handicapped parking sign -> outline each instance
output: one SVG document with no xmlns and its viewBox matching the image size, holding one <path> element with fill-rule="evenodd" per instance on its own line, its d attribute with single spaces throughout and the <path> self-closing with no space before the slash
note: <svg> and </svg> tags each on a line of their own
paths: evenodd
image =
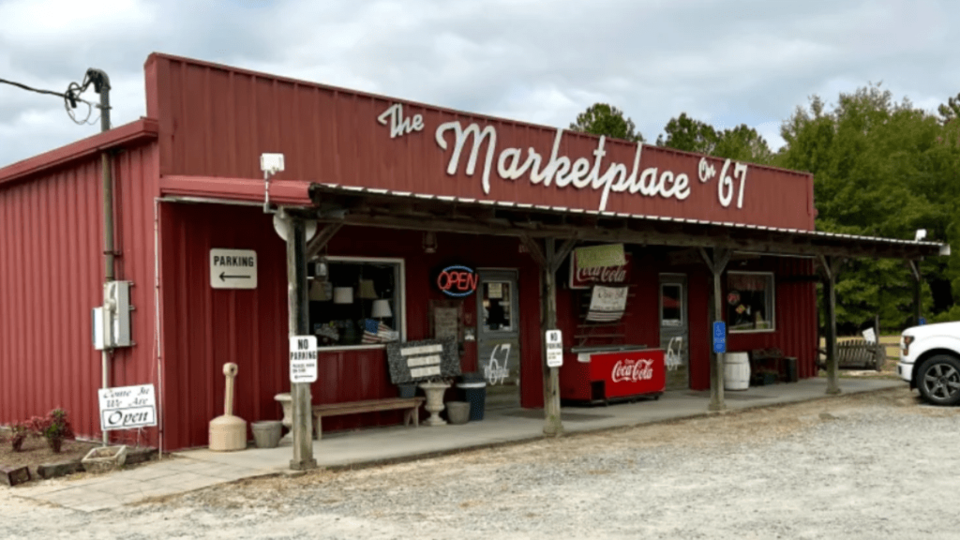
<svg viewBox="0 0 960 540">
<path fill-rule="evenodd" d="M 726 353 L 726 327 L 724 321 L 715 321 L 713 327 L 713 353 Z"/>
</svg>

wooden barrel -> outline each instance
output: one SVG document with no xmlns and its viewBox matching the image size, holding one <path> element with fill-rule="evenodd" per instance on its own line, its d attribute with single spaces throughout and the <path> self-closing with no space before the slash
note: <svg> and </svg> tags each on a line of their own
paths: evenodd
<svg viewBox="0 0 960 540">
<path fill-rule="evenodd" d="M 750 367 L 748 353 L 744 352 L 732 352 L 724 354 L 724 389 L 736 391 L 745 390 L 749 389 L 750 371 Z"/>
</svg>

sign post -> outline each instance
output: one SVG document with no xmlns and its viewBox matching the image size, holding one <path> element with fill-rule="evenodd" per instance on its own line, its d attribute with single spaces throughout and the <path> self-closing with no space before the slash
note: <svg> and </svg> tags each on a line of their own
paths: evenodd
<svg viewBox="0 0 960 540">
<path fill-rule="evenodd" d="M 560 330 L 548 330 L 546 333 L 546 337 L 547 357 L 546 361 L 549 368 L 557 368 L 562 367 L 563 361 L 563 355 L 562 334 Z"/>
<path fill-rule="evenodd" d="M 308 334 L 308 312 L 306 254 L 306 235 L 304 219 L 281 214 L 285 217 L 280 221 L 286 229 L 287 254 L 288 302 L 289 337 L 298 338 Z M 290 463 L 291 470 L 303 470 L 316 468 L 317 464 L 313 456 L 311 396 L 310 384 L 306 382 L 291 382 L 292 409 L 293 457 Z M 295 366 L 290 365 L 292 380 Z M 297 377 L 308 375 L 306 370 Z M 315 351 L 316 345 L 314 340 L 313 346 Z M 308 351 L 310 343 L 306 343 Z M 314 366 L 316 361 L 314 353 Z"/>
</svg>

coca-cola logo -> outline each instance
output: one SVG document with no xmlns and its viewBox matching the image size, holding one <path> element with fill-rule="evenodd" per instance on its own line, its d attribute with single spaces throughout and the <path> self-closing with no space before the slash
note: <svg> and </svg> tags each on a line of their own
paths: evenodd
<svg viewBox="0 0 960 540">
<path fill-rule="evenodd" d="M 650 359 L 635 360 L 631 359 L 621 359 L 614 364 L 611 374 L 611 379 L 613 383 L 628 382 L 635 382 L 653 379 L 653 366 L 654 360 Z"/>
<path fill-rule="evenodd" d="M 620 283 L 626 280 L 626 265 L 611 267 L 598 267 L 587 269 L 578 268 L 576 275 L 577 281 L 607 283 Z"/>
<path fill-rule="evenodd" d="M 571 288 L 587 288 L 591 285 L 596 284 L 621 284 L 626 282 L 628 276 L 630 264 L 630 260 L 628 255 L 626 264 L 618 266 L 611 266 L 587 268 L 580 268 L 577 263 L 575 256 L 571 256 Z"/>
</svg>

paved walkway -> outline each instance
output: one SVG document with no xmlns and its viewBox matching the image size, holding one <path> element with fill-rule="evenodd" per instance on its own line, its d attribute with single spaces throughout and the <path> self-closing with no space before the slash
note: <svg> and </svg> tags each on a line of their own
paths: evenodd
<svg viewBox="0 0 960 540">
<path fill-rule="evenodd" d="M 292 456 L 291 442 L 287 439 L 276 449 L 249 449 L 238 452 L 219 453 L 206 450 L 191 450 L 129 470 L 75 479 L 55 479 L 12 488 L 15 495 L 52 503 L 72 509 L 89 512 L 138 502 L 148 498 L 177 494 L 251 477 L 290 473 L 289 463 Z M 415 458 L 459 450 L 542 438 L 543 410 L 517 410 L 487 412 L 483 421 L 454 426 L 407 428 L 401 426 L 327 435 L 314 445 L 314 456 L 321 467 L 341 467 Z M 566 407 L 561 411 L 565 430 L 570 434 L 706 415 L 709 392 L 678 391 L 665 393 L 658 401 L 648 400 L 605 407 L 580 408 Z M 826 379 L 809 379 L 798 383 L 752 388 L 744 392 L 725 392 L 728 410 L 735 410 L 813 400 L 825 397 Z M 840 386 L 846 394 L 900 387 L 903 382 L 887 379 L 843 378 Z"/>
</svg>

